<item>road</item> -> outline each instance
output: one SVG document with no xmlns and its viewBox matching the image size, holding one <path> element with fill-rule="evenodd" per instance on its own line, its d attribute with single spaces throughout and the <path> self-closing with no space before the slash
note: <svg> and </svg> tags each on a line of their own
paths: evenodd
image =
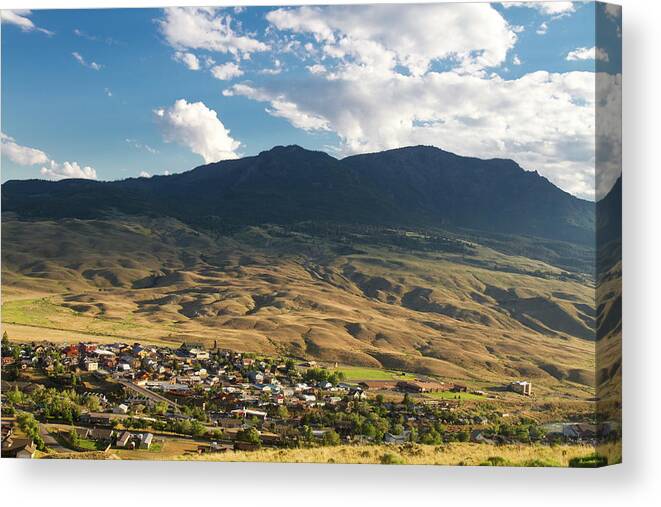
<svg viewBox="0 0 661 507">
<path fill-rule="evenodd" d="M 132 382 L 121 379 L 116 379 L 118 383 L 131 390 L 157 403 L 167 403 L 171 407 L 176 410 L 179 408 L 177 403 L 159 394 L 137 385 Z"/>
<path fill-rule="evenodd" d="M 46 446 L 54 451 L 59 453 L 66 452 L 72 452 L 72 450 L 61 445 L 59 443 L 49 432 L 45 425 L 40 423 L 39 426 L 39 431 Z"/>
</svg>

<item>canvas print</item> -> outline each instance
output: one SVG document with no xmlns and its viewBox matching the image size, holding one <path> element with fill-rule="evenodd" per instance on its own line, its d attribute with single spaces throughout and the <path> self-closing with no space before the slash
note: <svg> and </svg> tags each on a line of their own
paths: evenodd
<svg viewBox="0 0 661 507">
<path fill-rule="evenodd" d="M 621 7 L 597 2 L 437 3 L 433 4 L 29 10 L 2 10 L 2 458 L 233 461 L 445 465 L 598 467 L 621 462 L 622 295 L 621 230 Z"/>
</svg>

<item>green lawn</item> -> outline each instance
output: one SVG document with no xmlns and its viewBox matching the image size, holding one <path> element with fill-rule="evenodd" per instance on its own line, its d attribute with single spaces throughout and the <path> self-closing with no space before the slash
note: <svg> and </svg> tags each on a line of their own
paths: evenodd
<svg viewBox="0 0 661 507">
<path fill-rule="evenodd" d="M 345 380 L 349 381 L 376 380 L 412 380 L 416 378 L 415 375 L 403 372 L 365 367 L 354 367 L 349 366 L 345 367 L 340 367 L 333 370 L 345 374 Z"/>
<path fill-rule="evenodd" d="M 2 316 L 3 322 L 42 326 L 48 326 L 53 324 L 51 318 L 56 316 L 59 312 L 68 312 L 74 315 L 73 311 L 61 308 L 53 304 L 49 298 L 18 300 L 5 302 L 2 306 Z"/>
<path fill-rule="evenodd" d="M 96 441 L 88 439 L 78 439 L 78 447 L 82 450 L 87 451 L 91 451 L 102 450 L 106 447 L 102 444 L 98 444 Z"/>
<path fill-rule="evenodd" d="M 464 392 L 457 393 L 448 391 L 440 391 L 438 392 L 426 393 L 425 396 L 435 399 L 445 399 L 450 400 L 457 399 L 466 400 L 485 399 L 485 396 Z"/>
</svg>

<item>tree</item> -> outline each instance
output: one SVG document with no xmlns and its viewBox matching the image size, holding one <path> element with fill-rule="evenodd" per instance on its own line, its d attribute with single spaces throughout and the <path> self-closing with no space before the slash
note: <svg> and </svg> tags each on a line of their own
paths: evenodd
<svg viewBox="0 0 661 507">
<path fill-rule="evenodd" d="M 335 446 L 340 445 L 341 442 L 339 434 L 334 430 L 330 430 L 325 432 L 322 439 L 324 445 L 329 446 Z"/>
<path fill-rule="evenodd" d="M 277 409 L 277 416 L 282 419 L 287 419 L 291 416 L 290 415 L 288 408 L 284 405 L 279 405 Z"/>
<path fill-rule="evenodd" d="M 248 443 L 253 444 L 258 446 L 261 444 L 261 440 L 260 436 L 259 431 L 252 427 L 247 429 L 243 429 L 238 432 L 236 437 L 239 441 Z"/>
<path fill-rule="evenodd" d="M 75 448 L 79 448 L 80 440 L 79 436 L 74 427 L 72 427 L 69 432 L 69 438 L 71 445 Z"/>
<path fill-rule="evenodd" d="M 91 395 L 86 398 L 85 404 L 88 410 L 92 412 L 97 412 L 101 409 L 101 404 L 99 398 L 96 396 Z"/>
<path fill-rule="evenodd" d="M 197 436 L 201 436 L 205 434 L 206 433 L 206 429 L 204 425 L 199 421 L 195 419 L 194 418 L 191 422 L 191 431 L 193 435 Z"/>
</svg>

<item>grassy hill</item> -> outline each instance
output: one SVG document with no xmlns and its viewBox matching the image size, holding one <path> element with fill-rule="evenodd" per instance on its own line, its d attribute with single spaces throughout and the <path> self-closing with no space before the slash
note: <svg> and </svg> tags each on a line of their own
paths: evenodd
<svg viewBox="0 0 661 507">
<path fill-rule="evenodd" d="M 556 263 L 558 247 L 551 256 L 540 255 L 538 249 L 516 248 L 496 237 L 451 233 L 436 229 L 390 228 L 305 222 L 287 225 L 243 226 L 226 235 L 194 227 L 176 219 L 120 215 L 102 219 L 20 219 L 4 213 L 2 228 L 3 326 L 20 339 L 78 339 L 91 336 L 103 340 L 129 340 L 175 344 L 189 339 L 234 349 L 309 358 L 355 366 L 384 368 L 496 384 L 519 378 L 533 379 L 545 391 L 582 398 L 594 395 L 595 350 L 594 286 L 590 276 Z"/>
</svg>

